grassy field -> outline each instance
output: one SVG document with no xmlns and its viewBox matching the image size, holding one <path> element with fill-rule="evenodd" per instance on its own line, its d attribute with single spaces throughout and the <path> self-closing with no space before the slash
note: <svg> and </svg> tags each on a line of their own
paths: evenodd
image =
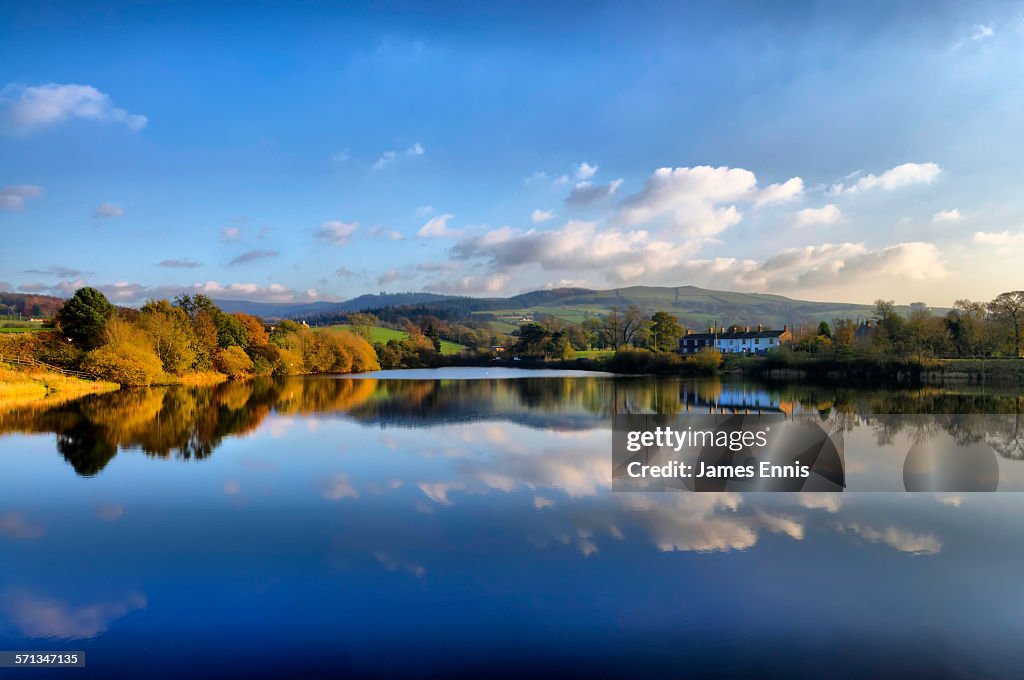
<svg viewBox="0 0 1024 680">
<path fill-rule="evenodd" d="M 88 394 L 105 392 L 118 389 L 119 385 L 101 381 L 89 381 L 36 369 L 23 370 L 9 367 L 0 363 L 0 412 L 6 409 L 40 402 L 53 403 Z"/>
<path fill-rule="evenodd" d="M 583 350 L 574 352 L 573 358 L 578 358 L 599 359 L 609 357 L 615 353 L 614 350 L 606 349 L 604 350 Z"/>
<path fill-rule="evenodd" d="M 378 326 L 371 329 L 371 343 L 386 343 L 390 340 L 401 340 L 408 337 L 408 333 L 398 330 Z M 441 340 L 441 355 L 455 355 L 460 353 L 467 349 L 465 346 L 445 340 Z M 349 324 L 331 326 L 328 328 L 344 330 L 351 332 L 352 328 Z"/>
<path fill-rule="evenodd" d="M 40 324 L 30 324 L 26 322 L 19 323 L 17 322 L 5 322 L 0 324 L 0 334 L 4 334 L 25 333 L 42 331 L 46 329 Z"/>
</svg>

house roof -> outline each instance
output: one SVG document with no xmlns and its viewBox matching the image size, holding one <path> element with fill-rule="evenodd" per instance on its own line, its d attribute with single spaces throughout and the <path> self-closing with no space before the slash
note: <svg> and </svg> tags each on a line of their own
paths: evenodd
<svg viewBox="0 0 1024 680">
<path fill-rule="evenodd" d="M 692 333 L 682 337 L 682 340 L 689 339 L 712 340 L 710 339 L 727 340 L 757 339 L 778 338 L 789 331 L 783 330 L 763 330 L 761 331 L 747 331 L 712 333 Z"/>
</svg>

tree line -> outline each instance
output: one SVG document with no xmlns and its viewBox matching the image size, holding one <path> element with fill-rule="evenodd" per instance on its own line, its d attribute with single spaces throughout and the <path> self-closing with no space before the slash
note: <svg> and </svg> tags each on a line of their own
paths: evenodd
<svg viewBox="0 0 1024 680">
<path fill-rule="evenodd" d="M 115 308 L 99 290 L 87 287 L 79 289 L 56 313 L 52 332 L 4 338 L 6 345 L 0 353 L 15 352 L 67 368 L 81 370 L 122 385 L 144 385 L 182 382 L 203 374 L 220 374 L 237 379 L 255 375 L 283 375 L 309 373 L 343 373 L 376 370 L 380 367 L 373 347 L 364 339 L 352 333 L 323 329 L 314 330 L 289 320 L 269 326 L 253 315 L 223 312 L 208 296 L 183 294 L 172 300 L 149 300 L 139 310 Z"/>
</svg>

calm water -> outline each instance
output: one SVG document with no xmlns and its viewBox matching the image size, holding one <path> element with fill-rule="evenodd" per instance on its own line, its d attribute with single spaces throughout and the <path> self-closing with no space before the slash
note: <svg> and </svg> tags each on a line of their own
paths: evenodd
<svg viewBox="0 0 1024 680">
<path fill-rule="evenodd" d="M 1024 662 L 1024 531 L 1024 493 L 903 493 L 901 473 L 909 446 L 934 441 L 992 445 L 1002 486 L 1024 479 L 1020 395 L 933 390 L 899 393 L 593 376 L 477 372 L 402 375 L 398 372 L 352 379 L 310 378 L 124 392 L 0 415 L 0 649 L 85 650 L 89 667 L 53 673 L 59 677 L 486 677 L 523 675 L 671 677 L 693 674 L 825 677 L 900 674 L 960 677 L 1015 677 Z M 669 413 L 753 409 L 815 415 L 842 428 L 861 453 L 847 458 L 847 475 L 892 481 L 894 493 L 780 494 L 612 493 L 609 416 L 616 411 Z M 878 413 L 942 413 L 923 426 L 912 418 L 871 420 Z M 1003 414 L 995 426 L 978 414 Z"/>
</svg>

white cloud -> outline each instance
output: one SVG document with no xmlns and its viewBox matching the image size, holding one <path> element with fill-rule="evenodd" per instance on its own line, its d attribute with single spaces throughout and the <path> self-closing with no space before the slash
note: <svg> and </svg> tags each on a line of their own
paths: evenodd
<svg viewBox="0 0 1024 680">
<path fill-rule="evenodd" d="M 105 219 L 121 217 L 124 213 L 124 209 L 122 207 L 112 203 L 103 203 L 94 210 L 92 217 L 95 219 Z"/>
<path fill-rule="evenodd" d="M 399 152 L 393 150 L 389 150 L 382 153 L 376 162 L 372 166 L 372 170 L 382 170 L 389 166 L 398 160 Z M 421 143 L 417 142 L 401 153 L 408 157 L 421 156 L 425 154 L 425 149 Z"/>
<path fill-rule="evenodd" d="M 973 236 L 973 242 L 977 244 L 1003 247 L 1008 248 L 1024 247 L 1024 231 L 1016 232 L 1007 231 L 998 232 L 986 232 L 982 231 L 976 232 Z"/>
<path fill-rule="evenodd" d="M 589 180 L 596 174 L 598 167 L 596 164 L 592 165 L 586 162 L 582 162 L 577 166 L 576 173 L 577 180 Z"/>
<path fill-rule="evenodd" d="M 803 191 L 802 179 L 795 177 L 785 182 L 758 189 L 756 176 L 751 171 L 740 168 L 697 166 L 698 167 L 660 168 L 647 179 L 642 190 L 624 199 L 615 214 L 614 221 L 628 225 L 640 225 L 658 221 L 671 231 L 680 235 L 694 237 L 708 237 L 713 236 L 739 223 L 743 217 L 736 204 L 740 202 L 753 202 L 756 206 L 788 201 L 798 197 Z"/>
<path fill-rule="evenodd" d="M 234 258 L 228 262 L 228 266 L 235 266 L 272 258 L 279 256 L 279 251 L 273 250 L 253 250 L 244 253 Z"/>
<path fill-rule="evenodd" d="M 596 223 L 573 220 L 558 228 L 544 231 L 533 229 L 526 231 L 505 227 L 487 232 L 481 236 L 464 239 L 452 248 L 453 255 L 459 259 L 486 258 L 497 271 L 503 273 L 509 269 L 535 264 L 546 270 L 599 270 L 612 283 L 622 282 L 678 265 L 700 245 L 697 241 L 678 244 L 654 240 L 646 230 L 598 229 Z"/>
<path fill-rule="evenodd" d="M 331 157 L 332 162 L 337 164 L 341 164 L 346 162 L 350 159 L 350 154 L 349 149 L 345 148 L 333 154 Z"/>
<path fill-rule="evenodd" d="M 808 208 L 797 211 L 794 216 L 794 224 L 801 227 L 815 225 L 825 225 L 837 222 L 842 217 L 841 212 L 837 206 L 833 204 L 828 204 L 820 208 Z"/>
<path fill-rule="evenodd" d="M 802 178 L 798 177 L 793 177 L 785 182 L 772 184 L 756 192 L 754 196 L 754 202 L 757 206 L 789 202 L 798 198 L 803 194 L 804 186 Z"/>
<path fill-rule="evenodd" d="M 918 534 L 902 529 L 894 527 L 880 529 L 853 523 L 846 525 L 839 525 L 838 529 L 843 532 L 848 531 L 856 534 L 865 540 L 875 543 L 883 543 L 899 551 L 917 555 L 933 555 L 939 553 L 942 548 L 942 542 L 932 533 Z"/>
<path fill-rule="evenodd" d="M 448 223 L 455 215 L 447 213 L 445 214 L 436 216 L 427 221 L 417 232 L 416 236 L 420 238 L 449 238 L 457 236 L 463 231 L 448 228 Z"/>
<path fill-rule="evenodd" d="M 417 217 L 423 217 L 432 213 L 434 209 L 432 205 L 425 205 L 416 208 L 415 213 Z"/>
<path fill-rule="evenodd" d="M 503 292 L 510 281 L 510 277 L 502 274 L 494 274 L 483 276 L 468 276 L 452 278 L 440 278 L 429 281 L 424 286 L 424 290 L 432 292 L 457 295 L 497 294 Z"/>
<path fill-rule="evenodd" d="M 565 202 L 570 206 L 583 207 L 598 203 L 615 195 L 620 187 L 623 183 L 623 179 L 617 179 L 605 184 L 595 184 L 589 181 L 581 181 L 575 184 Z"/>
<path fill-rule="evenodd" d="M 42 188 L 34 185 L 13 185 L 0 189 L 0 210 L 7 211 L 19 211 L 23 210 L 27 199 L 39 197 L 43 194 Z"/>
<path fill-rule="evenodd" d="M 962 215 L 958 209 L 951 209 L 949 210 L 944 210 L 936 212 L 932 216 L 931 221 L 935 223 L 950 222 L 955 222 L 962 219 Z"/>
<path fill-rule="evenodd" d="M 837 513 L 841 506 L 842 502 L 838 495 L 833 493 L 821 493 L 805 492 L 798 494 L 799 504 L 803 507 L 809 509 L 819 509 L 824 510 L 830 513 Z"/>
<path fill-rule="evenodd" d="M 26 86 L 19 84 L 9 84 L 0 91 L 1 126 L 5 132 L 17 134 L 30 131 L 34 128 L 60 123 L 72 118 L 119 123 L 134 131 L 143 129 L 149 120 L 145 116 L 133 114 L 115 106 L 108 95 L 89 85 L 51 83 L 37 86 Z"/>
<path fill-rule="evenodd" d="M 239 227 L 226 227 L 221 230 L 221 240 L 224 242 L 238 242 L 241 238 L 241 232 Z"/>
<path fill-rule="evenodd" d="M 545 210 L 535 209 L 531 216 L 532 223 L 541 223 L 552 219 L 555 217 L 555 213 L 551 210 Z"/>
<path fill-rule="evenodd" d="M 323 221 L 314 234 L 315 238 L 330 244 L 338 246 L 346 245 L 358 229 L 358 223 L 347 223 L 335 220 Z"/>
<path fill-rule="evenodd" d="M 851 193 L 878 188 L 885 191 L 889 191 L 914 185 L 922 184 L 926 185 L 933 183 L 942 171 L 939 165 L 931 162 L 923 163 L 911 163 L 902 164 L 885 171 L 881 175 L 869 174 L 862 176 L 853 185 L 845 186 L 841 183 L 832 186 L 829 192 L 834 194 Z"/>
</svg>

